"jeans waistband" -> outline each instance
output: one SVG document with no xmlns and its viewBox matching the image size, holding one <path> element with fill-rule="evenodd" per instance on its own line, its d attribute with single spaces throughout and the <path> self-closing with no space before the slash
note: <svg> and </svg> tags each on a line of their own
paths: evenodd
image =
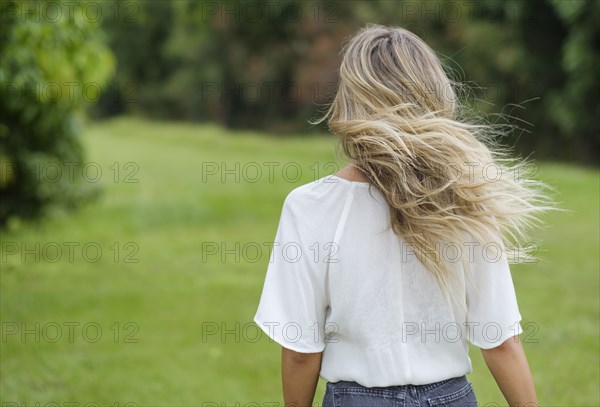
<svg viewBox="0 0 600 407">
<path fill-rule="evenodd" d="M 385 387 L 384 389 L 388 390 L 415 389 L 419 392 L 429 391 L 445 384 L 455 381 L 467 381 L 466 375 L 457 377 L 451 378 L 436 382 L 428 384 L 420 385 L 406 384 L 408 385 L 398 385 Z M 346 387 L 365 387 L 353 381 L 341 381 L 333 383 L 327 385 L 332 385 Z"/>
</svg>

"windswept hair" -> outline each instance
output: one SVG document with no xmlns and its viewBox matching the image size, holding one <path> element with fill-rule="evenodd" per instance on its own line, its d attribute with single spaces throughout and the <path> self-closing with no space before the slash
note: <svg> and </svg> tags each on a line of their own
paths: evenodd
<svg viewBox="0 0 600 407">
<path fill-rule="evenodd" d="M 459 104 L 456 85 L 451 82 L 435 52 L 416 35 L 402 28 L 368 24 L 344 45 L 336 95 L 324 116 L 312 123 L 327 122 L 331 131 L 338 136 L 342 151 L 385 197 L 391 208 L 391 226 L 395 233 L 403 237 L 426 268 L 434 274 L 447 300 L 454 297 L 450 279 L 454 270 L 439 248 L 449 244 L 465 249 L 465 243 L 495 243 L 511 263 L 531 259 L 531 254 L 523 252 L 523 243 L 528 242 L 528 231 L 540 223 L 539 214 L 554 207 L 544 191 L 549 187 L 540 182 L 527 179 L 529 162 L 511 157 L 510 149 L 497 143 L 498 130 L 492 125 L 459 118 L 465 107 Z M 463 250 L 461 258 L 465 272 L 470 271 L 468 257 Z M 457 304 L 464 306 L 464 299 Z"/>
</svg>

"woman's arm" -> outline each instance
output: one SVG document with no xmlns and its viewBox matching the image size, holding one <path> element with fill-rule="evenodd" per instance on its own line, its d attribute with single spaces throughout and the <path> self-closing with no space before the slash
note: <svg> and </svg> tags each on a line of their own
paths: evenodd
<svg viewBox="0 0 600 407">
<path fill-rule="evenodd" d="M 308 407 L 312 405 L 321 367 L 322 353 L 299 353 L 286 348 L 282 346 L 282 378 L 284 401 L 285 407 Z"/>
<path fill-rule="evenodd" d="M 508 339 L 497 347 L 489 349 L 481 349 L 483 357 L 488 367 L 510 407 L 537 407 L 538 403 L 533 380 L 526 356 L 518 335 Z"/>
</svg>

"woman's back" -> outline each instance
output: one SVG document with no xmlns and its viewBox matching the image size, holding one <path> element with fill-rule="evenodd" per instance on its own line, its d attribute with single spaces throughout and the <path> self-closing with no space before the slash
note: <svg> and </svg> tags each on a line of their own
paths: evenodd
<svg viewBox="0 0 600 407">
<path fill-rule="evenodd" d="M 464 301 L 463 307 L 449 305 L 434 277 L 415 256 L 409 245 L 390 228 L 390 208 L 382 193 L 367 182 L 354 182 L 333 174 L 295 189 L 286 198 L 258 311 L 255 320 L 272 338 L 284 346 L 302 352 L 323 352 L 320 375 L 330 382 L 353 381 L 368 387 L 427 384 L 470 373 L 472 369 L 468 353 L 467 339 L 481 348 L 490 348 L 521 332 L 520 315 L 506 258 L 489 246 L 486 251 L 477 241 L 448 246 L 440 250 L 455 272 L 455 294 Z M 461 255 L 468 256 L 478 291 L 473 290 L 466 281 L 460 260 Z M 463 245 L 463 252 L 456 250 Z"/>
</svg>

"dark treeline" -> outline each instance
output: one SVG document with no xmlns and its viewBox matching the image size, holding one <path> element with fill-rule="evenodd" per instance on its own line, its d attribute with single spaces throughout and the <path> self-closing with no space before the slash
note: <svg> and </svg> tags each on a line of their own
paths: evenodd
<svg viewBox="0 0 600 407">
<path fill-rule="evenodd" d="M 486 113 L 502 113 L 512 117 L 509 121 L 520 128 L 506 139 L 525 155 L 535 151 L 535 157 L 594 162 L 598 159 L 600 141 L 598 121 L 600 114 L 600 30 L 600 2 L 547 0 L 541 1 L 390 1 L 234 1 L 154 0 L 121 3 L 120 8 L 108 2 L 103 25 L 118 61 L 116 74 L 109 92 L 105 92 L 94 112 L 100 116 L 130 113 L 175 120 L 216 121 L 232 128 L 255 128 L 278 134 L 312 130 L 306 121 L 316 116 L 335 90 L 340 45 L 345 37 L 368 22 L 405 27 L 421 36 L 438 52 L 448 67 L 454 80 L 467 84 L 466 103 Z"/>
</svg>

